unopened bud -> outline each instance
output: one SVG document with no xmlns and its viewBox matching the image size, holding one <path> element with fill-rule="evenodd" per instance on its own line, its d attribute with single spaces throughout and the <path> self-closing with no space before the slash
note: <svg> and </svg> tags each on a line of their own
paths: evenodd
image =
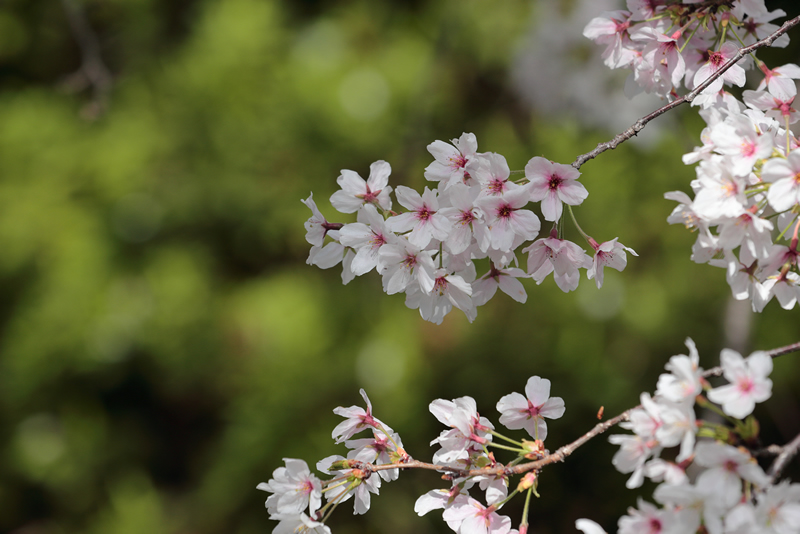
<svg viewBox="0 0 800 534">
<path fill-rule="evenodd" d="M 354 467 L 355 460 L 347 459 L 336 461 L 332 463 L 329 469 L 330 471 L 337 470 L 341 470 L 350 469 Z"/>
<path fill-rule="evenodd" d="M 539 459 L 545 456 L 545 451 L 543 443 L 541 440 L 530 441 L 526 440 L 522 440 L 523 447 L 527 452 L 523 455 L 527 459 L 532 459 L 534 460 Z"/>
<path fill-rule="evenodd" d="M 525 491 L 533 487 L 536 481 L 537 475 L 536 471 L 531 471 L 526 473 L 520 482 L 518 486 L 518 491 Z"/>
</svg>

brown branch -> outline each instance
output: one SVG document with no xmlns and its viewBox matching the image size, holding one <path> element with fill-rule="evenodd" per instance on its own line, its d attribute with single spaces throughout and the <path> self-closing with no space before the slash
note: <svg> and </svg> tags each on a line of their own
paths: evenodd
<svg viewBox="0 0 800 534">
<path fill-rule="evenodd" d="M 559 448 L 553 453 L 549 454 L 538 460 L 508 467 L 502 465 L 477 469 L 463 469 L 433 464 L 410 459 L 408 461 L 395 464 L 374 465 L 370 463 L 353 460 L 349 461 L 349 467 L 369 472 L 375 472 L 392 469 L 410 469 L 414 468 L 444 472 L 456 478 L 464 478 L 476 476 L 489 476 L 502 474 L 507 476 L 520 474 L 534 470 L 538 470 L 547 465 L 563 461 L 577 449 L 593 438 L 605 432 L 612 427 L 624 421 L 629 420 L 631 412 L 642 407 L 638 405 L 625 411 L 613 418 L 597 424 L 591 430 L 572 442 Z M 781 448 L 781 452 L 770 470 L 771 477 L 773 470 L 779 474 L 785 465 L 800 449 L 800 434 L 791 443 Z M 800 351 L 800 342 L 792 344 L 765 352 L 773 358 L 794 352 Z M 703 377 L 722 375 L 722 367 L 716 367 L 702 373 Z"/>
<path fill-rule="evenodd" d="M 776 482 L 783 470 L 792 458 L 797 454 L 800 447 L 800 434 L 798 434 L 791 442 L 785 445 L 768 470 L 768 474 L 770 477 L 772 483 Z"/>
<path fill-rule="evenodd" d="M 599 143 L 595 149 L 585 154 L 579 155 L 571 165 L 578 170 L 583 164 L 604 152 L 615 148 L 622 143 L 637 135 L 650 121 L 672 109 L 686 102 L 690 102 L 712 83 L 746 55 L 762 47 L 771 45 L 775 40 L 800 22 L 800 15 L 786 22 L 776 31 L 767 37 L 751 45 L 739 49 L 737 53 L 716 72 L 686 95 L 665 105 L 657 110 L 639 119 L 630 127 L 609 141 Z"/>
<path fill-rule="evenodd" d="M 79 4 L 72 0 L 61 0 L 71 32 L 79 48 L 81 56 L 81 64 L 78 71 L 67 77 L 64 85 L 68 88 L 74 90 L 81 90 L 90 86 L 92 90 L 92 103 L 85 112 L 89 118 L 95 119 L 106 110 L 108 103 L 108 98 L 113 82 L 113 76 L 103 61 L 100 52 L 100 46 L 96 35 L 86 18 Z"/>
</svg>

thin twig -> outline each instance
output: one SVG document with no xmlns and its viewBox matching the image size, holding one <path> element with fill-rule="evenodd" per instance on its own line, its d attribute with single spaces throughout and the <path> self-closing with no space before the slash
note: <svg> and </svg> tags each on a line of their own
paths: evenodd
<svg viewBox="0 0 800 534">
<path fill-rule="evenodd" d="M 478 476 L 515 475 L 539 469 L 547 465 L 563 461 L 585 443 L 623 421 L 627 421 L 634 410 L 641 408 L 640 404 L 621 413 L 613 418 L 597 424 L 591 430 L 572 442 L 559 448 L 555 452 L 537 460 L 510 467 L 501 465 L 477 469 L 463 469 L 433 464 L 410 459 L 404 463 L 376 465 L 366 462 L 350 460 L 350 467 L 370 472 L 375 472 L 393 469 L 421 469 L 437 471 L 446 473 L 456 478 L 464 478 Z M 789 444 L 781 448 L 781 452 L 770 470 L 779 473 L 783 468 L 785 463 L 795 455 L 800 447 L 800 435 Z M 800 351 L 800 342 L 792 344 L 765 352 L 773 358 L 794 352 Z M 716 367 L 702 373 L 703 377 L 722 375 L 722 367 Z"/>
<path fill-rule="evenodd" d="M 74 89 L 80 90 L 87 86 L 92 87 L 92 105 L 91 118 L 95 118 L 104 112 L 107 107 L 109 94 L 113 83 L 113 76 L 103 61 L 100 52 L 100 46 L 96 34 L 86 19 L 80 5 L 73 0 L 61 0 L 73 36 L 78 45 L 81 56 L 81 64 L 77 72 L 69 76 L 65 85 Z"/>
<path fill-rule="evenodd" d="M 800 22 L 800 15 L 786 22 L 776 31 L 767 37 L 751 45 L 739 49 L 737 53 L 716 72 L 686 95 L 667 104 L 646 116 L 639 119 L 630 127 L 609 141 L 599 143 L 595 149 L 585 154 L 579 155 L 571 165 L 578 170 L 583 164 L 604 152 L 612 149 L 636 135 L 653 119 L 686 102 L 690 102 L 718 78 L 746 55 L 762 47 L 771 45 L 775 40 Z"/>
<path fill-rule="evenodd" d="M 768 475 L 770 476 L 772 483 L 776 482 L 782 471 L 793 457 L 797 454 L 800 447 L 800 434 L 798 434 L 792 441 L 784 446 L 781 453 L 776 458 L 768 470 Z"/>
</svg>

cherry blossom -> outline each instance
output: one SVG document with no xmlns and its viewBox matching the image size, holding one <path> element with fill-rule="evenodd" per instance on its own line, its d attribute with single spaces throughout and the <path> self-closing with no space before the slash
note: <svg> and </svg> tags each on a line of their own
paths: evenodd
<svg viewBox="0 0 800 534">
<path fill-rule="evenodd" d="M 410 243 L 420 248 L 425 248 L 432 239 L 442 240 L 446 238 L 450 230 L 450 225 L 446 217 L 438 212 L 439 206 L 436 190 L 432 191 L 425 187 L 423 195 L 405 186 L 398 186 L 396 192 L 399 203 L 411 211 L 387 219 L 387 227 L 395 232 L 404 232 L 412 230 L 407 237 Z"/>
<path fill-rule="evenodd" d="M 450 527 L 459 534 L 508 534 L 511 529 L 511 521 L 510 517 L 498 515 L 494 506 L 485 507 L 475 499 L 468 498 L 454 503 L 443 512 L 443 517 Z"/>
<path fill-rule="evenodd" d="M 702 390 L 701 378 L 702 370 L 699 365 L 699 356 L 694 341 L 687 337 L 685 342 L 690 354 L 672 356 L 665 367 L 670 372 L 659 376 L 657 387 L 657 394 L 670 401 L 678 403 L 686 401 L 692 401 Z"/>
<path fill-rule="evenodd" d="M 730 349 L 723 349 L 721 356 L 721 362 L 723 370 L 723 376 L 729 381 L 728 385 L 721 386 L 710 391 L 707 395 L 711 401 L 721 404 L 724 412 L 729 415 L 739 418 L 744 418 L 752 412 L 756 403 L 766 401 L 771 395 L 772 381 L 766 377 L 772 372 L 773 365 L 771 357 L 765 353 L 760 351 L 753 353 L 745 359 L 738 353 Z"/>
<path fill-rule="evenodd" d="M 556 221 L 560 219 L 563 210 L 562 202 L 573 206 L 578 205 L 587 198 L 588 192 L 584 186 L 576 180 L 581 176 L 579 171 L 569 165 L 555 163 L 544 158 L 538 156 L 531 159 L 525 167 L 525 175 L 530 180 L 531 188 L 531 199 L 535 201 L 542 201 L 542 214 L 547 221 Z"/>
<path fill-rule="evenodd" d="M 314 514 L 319 509 L 321 502 L 321 481 L 311 473 L 305 461 L 297 459 L 285 458 L 286 467 L 280 467 L 273 472 L 273 478 L 266 483 L 260 483 L 256 489 L 273 493 L 267 500 L 265 504 L 271 515 L 282 514 L 299 514 L 308 508 L 310 514 Z"/>
<path fill-rule="evenodd" d="M 392 189 L 388 184 L 388 180 L 391 170 L 389 163 L 382 161 L 377 161 L 371 164 L 369 177 L 366 181 L 355 172 L 351 170 L 342 170 L 337 182 L 342 189 L 331 196 L 330 201 L 334 208 L 343 213 L 355 213 L 365 204 L 375 204 L 384 210 L 390 210 L 392 205 L 389 195 Z"/>
<path fill-rule="evenodd" d="M 777 212 L 785 211 L 800 203 L 800 150 L 794 150 L 785 158 L 771 158 L 764 164 L 761 175 L 763 180 L 772 183 L 766 196 L 770 204 Z"/>
<path fill-rule="evenodd" d="M 496 407 L 501 414 L 500 423 L 510 429 L 519 429 L 523 428 L 535 439 L 545 440 L 547 435 L 547 425 L 543 418 L 557 419 L 564 415 L 565 405 L 563 399 L 559 397 L 550 397 L 550 381 L 534 375 L 528 379 L 525 389 L 526 398 L 518 393 L 512 393 L 501 398 Z"/>
<path fill-rule="evenodd" d="M 444 190 L 459 182 L 464 183 L 470 176 L 466 169 L 467 164 L 475 158 L 477 149 L 477 140 L 475 135 L 471 133 L 463 133 L 460 138 L 452 140 L 452 145 L 438 140 L 428 145 L 427 149 L 436 160 L 425 169 L 425 178 L 432 181 L 444 182 Z"/>
<path fill-rule="evenodd" d="M 537 283 L 541 283 L 550 273 L 554 271 L 554 279 L 559 288 L 565 292 L 574 291 L 577 287 L 580 279 L 579 268 L 590 269 L 594 261 L 578 245 L 569 241 L 551 237 L 543 239 L 539 239 L 521 251 L 528 254 L 527 272 L 533 276 Z"/>
<path fill-rule="evenodd" d="M 336 443 L 340 443 L 350 438 L 365 429 L 370 428 L 391 432 L 391 429 L 380 421 L 372 416 L 372 405 L 364 390 L 360 389 L 359 391 L 367 406 L 366 410 L 357 406 L 352 406 L 348 408 L 339 407 L 333 410 L 335 414 L 346 418 L 339 424 L 333 429 L 332 436 Z"/>
<path fill-rule="evenodd" d="M 593 239 L 589 240 L 590 245 L 594 248 L 595 254 L 592 266 L 587 269 L 587 279 L 595 278 L 598 289 L 602 287 L 604 277 L 603 274 L 603 268 L 607 266 L 622 272 L 627 264 L 627 260 L 626 251 L 637 257 L 638 255 L 634 250 L 619 243 L 617 237 L 612 240 L 598 245 Z"/>
</svg>

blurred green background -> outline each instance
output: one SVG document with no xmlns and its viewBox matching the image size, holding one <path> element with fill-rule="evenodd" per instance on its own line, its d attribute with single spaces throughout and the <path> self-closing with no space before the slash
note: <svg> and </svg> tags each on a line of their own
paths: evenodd
<svg viewBox="0 0 800 534">
<path fill-rule="evenodd" d="M 484 415 L 495 421 L 498 397 L 523 388 L 528 375 L 546 376 L 566 402 L 566 417 L 549 424 L 552 450 L 593 426 L 600 405 L 609 417 L 638 402 L 639 391 L 650 390 L 670 355 L 682 353 L 686 336 L 696 339 L 704 366 L 716 365 L 721 347 L 768 349 L 799 340 L 799 311 L 784 312 L 774 303 L 754 318 L 747 303 L 731 303 L 723 271 L 689 261 L 694 234 L 664 221 L 675 204 L 663 199 L 664 191 L 688 190 L 694 172 L 679 157 L 698 143 L 702 122 L 691 109 L 665 117 L 624 146 L 584 165 L 582 180 L 592 194 L 576 212 L 584 228 L 601 241 L 618 237 L 638 252 L 623 274 L 611 271 L 601 292 L 584 279 L 576 293 L 564 294 L 549 280 L 541 287 L 529 282 L 527 305 L 498 294 L 470 325 L 457 309 L 439 327 L 424 322 L 396 296 L 383 295 L 375 272 L 342 287 L 339 268 L 323 271 L 307 265 L 303 223 L 310 214 L 300 201 L 312 192 L 326 217 L 344 222 L 326 203 L 341 168 L 367 175 L 370 162 L 383 158 L 393 165 L 392 184 L 423 188 L 428 143 L 474 131 L 482 151 L 500 151 L 517 170 L 536 154 L 567 163 L 613 133 L 586 123 L 578 108 L 538 109 L 518 74 L 528 55 L 538 53 L 578 74 L 597 106 L 617 117 L 626 110 L 608 105 L 603 93 L 621 94 L 624 74 L 613 83 L 588 75 L 597 47 L 582 40 L 580 23 L 564 28 L 577 44 L 567 55 L 524 46 L 556 14 L 586 23 L 585 2 L 457 0 L 374 1 L 296 0 L 7 0 L 0 5 L 0 531 L 19 534 L 254 533 L 273 530 L 256 484 L 269 479 L 284 457 L 302 457 L 310 463 L 345 450 L 332 444 L 333 407 L 362 403 L 357 389 L 366 388 L 378 416 L 397 430 L 414 458 L 430 459 L 429 441 L 442 429 L 426 409 L 432 399 L 472 395 Z M 635 499 L 609 461 L 615 449 L 602 438 L 544 473 L 530 522 L 533 533 L 573 532 L 576 517 L 592 517 L 609 529 Z M 330 523 L 334 532 L 445 532 L 437 512 L 419 519 L 412 511 L 415 497 L 442 484 L 435 474 L 411 472 L 383 488 L 369 515 L 356 517 L 344 505 Z M 800 363 L 790 355 L 776 362 L 774 399 L 758 409 L 767 442 L 783 443 L 800 431 Z M 776 63 L 798 60 L 797 34 L 791 48 L 761 54 Z M 104 62 L 82 70 L 81 42 Z M 767 3 L 796 15 L 799 8 L 789 1 Z M 506 508 L 517 525 L 522 502 Z M 558 82 L 527 73 L 559 93 Z"/>
</svg>

